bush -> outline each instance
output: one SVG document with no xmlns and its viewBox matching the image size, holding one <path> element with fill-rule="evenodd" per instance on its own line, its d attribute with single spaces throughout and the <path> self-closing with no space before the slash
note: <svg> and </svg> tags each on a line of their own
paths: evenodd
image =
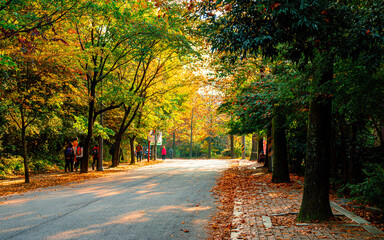
<svg viewBox="0 0 384 240">
<path fill-rule="evenodd" d="M 44 159 L 40 159 L 38 160 L 34 160 L 29 163 L 30 172 L 31 171 L 32 171 L 37 174 L 39 173 L 43 173 L 57 169 L 56 168 L 56 166 L 52 164 L 49 160 Z"/>
<path fill-rule="evenodd" d="M 349 184 L 346 186 L 350 189 L 350 193 L 354 199 L 360 202 L 365 203 L 371 203 L 384 210 L 384 203 L 382 200 L 384 197 L 384 164 L 372 163 L 374 164 L 366 164 L 363 170 L 366 177 L 363 182 L 356 184 Z"/>
<path fill-rule="evenodd" d="M 20 157 L 12 157 L 10 158 L 2 158 L 0 161 L 0 176 L 1 174 L 4 178 L 7 175 L 20 174 L 24 172 L 23 159 Z"/>
</svg>

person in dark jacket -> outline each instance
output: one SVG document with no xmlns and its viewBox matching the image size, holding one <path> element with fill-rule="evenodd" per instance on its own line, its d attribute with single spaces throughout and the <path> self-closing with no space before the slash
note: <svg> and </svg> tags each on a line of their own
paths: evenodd
<svg viewBox="0 0 384 240">
<path fill-rule="evenodd" d="M 71 143 L 69 141 L 64 151 L 65 161 L 65 172 L 67 172 L 67 170 L 73 172 L 74 153 L 73 147 Z"/>
</svg>

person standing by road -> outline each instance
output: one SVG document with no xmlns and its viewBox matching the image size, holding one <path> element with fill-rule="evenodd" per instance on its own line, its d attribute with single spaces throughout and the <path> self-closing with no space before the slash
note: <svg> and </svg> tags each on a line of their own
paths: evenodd
<svg viewBox="0 0 384 240">
<path fill-rule="evenodd" d="M 140 162 L 141 162 L 143 154 L 143 148 L 141 144 L 139 143 L 136 147 L 137 161 Z"/>
<path fill-rule="evenodd" d="M 170 147 L 168 151 L 170 159 L 173 159 L 173 149 Z"/>
<path fill-rule="evenodd" d="M 96 168 L 98 171 L 99 167 L 99 160 L 98 162 L 99 158 L 99 149 L 98 144 L 96 144 L 92 151 L 93 162 L 92 163 L 92 170 L 94 170 L 96 164 Z"/>
<path fill-rule="evenodd" d="M 64 151 L 65 159 L 65 172 L 67 172 L 67 170 L 73 172 L 73 165 L 74 151 L 71 143 L 69 141 Z"/>
<path fill-rule="evenodd" d="M 167 152 L 165 146 L 162 146 L 162 159 L 165 160 Z"/>
<path fill-rule="evenodd" d="M 78 138 L 76 138 L 78 137 L 74 138 L 72 143 L 72 147 L 74 154 L 73 161 L 73 163 L 76 167 L 77 162 L 76 155 L 75 151 L 78 145 Z"/>
<path fill-rule="evenodd" d="M 75 151 L 76 157 L 77 163 L 76 161 L 75 167 L 75 169 L 77 172 L 79 165 L 81 169 L 81 162 L 83 159 L 83 144 L 80 142 L 78 146 L 77 146 Z"/>
</svg>

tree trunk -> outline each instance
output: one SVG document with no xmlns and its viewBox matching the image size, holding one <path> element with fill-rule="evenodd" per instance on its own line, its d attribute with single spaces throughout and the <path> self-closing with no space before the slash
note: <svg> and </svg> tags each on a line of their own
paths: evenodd
<svg viewBox="0 0 384 240">
<path fill-rule="evenodd" d="M 28 160 L 27 155 L 27 151 L 26 136 L 25 131 L 26 131 L 25 127 L 22 127 L 22 137 L 23 155 L 24 164 L 25 178 L 25 183 L 30 183 L 29 172 Z"/>
<path fill-rule="evenodd" d="M 252 161 L 256 161 L 257 159 L 257 135 L 255 132 L 252 136 L 252 146 L 250 160 Z"/>
<path fill-rule="evenodd" d="M 133 114 L 130 118 L 128 122 L 127 122 L 129 115 L 131 112 L 132 106 L 126 107 L 125 105 L 124 108 L 124 116 L 120 125 L 119 131 L 118 132 L 115 136 L 114 153 L 113 152 L 112 163 L 112 167 L 117 167 L 120 161 L 119 156 L 120 147 L 123 136 L 123 135 L 131 124 L 135 117 L 140 106 L 140 104 L 138 104 Z"/>
<path fill-rule="evenodd" d="M 29 172 L 28 160 L 27 156 L 27 152 L 26 133 L 26 125 L 24 113 L 24 112 L 21 105 L 20 107 L 21 119 L 21 129 L 22 147 L 22 155 L 24 162 L 25 179 L 25 183 L 30 183 Z"/>
<path fill-rule="evenodd" d="M 208 146 L 208 159 L 211 159 L 212 157 L 211 150 L 212 152 L 212 144 L 211 137 L 209 137 Z"/>
<path fill-rule="evenodd" d="M 118 133 L 115 138 L 115 141 L 113 147 L 112 163 L 112 167 L 116 167 L 118 166 L 120 161 L 119 157 L 120 147 L 122 139 L 122 134 L 120 133 Z"/>
<path fill-rule="evenodd" d="M 81 173 L 88 173 L 88 169 L 89 149 L 93 133 L 94 118 L 95 102 L 95 88 L 93 85 L 91 88 L 90 100 L 91 99 L 89 103 L 88 118 L 88 132 L 83 145 L 83 160 L 81 161 L 80 172 Z"/>
<path fill-rule="evenodd" d="M 272 182 L 275 183 L 290 182 L 289 173 L 287 154 L 286 136 L 285 129 L 285 117 L 282 115 L 280 107 L 275 107 L 275 115 L 272 121 L 272 128 L 273 148 L 274 152 L 273 163 L 273 169 Z"/>
<path fill-rule="evenodd" d="M 271 124 L 267 129 L 267 146 L 266 161 L 264 165 L 264 167 L 267 167 L 269 172 L 272 172 L 272 161 L 273 157 L 272 144 L 272 129 Z"/>
<path fill-rule="evenodd" d="M 260 155 L 263 150 L 263 137 L 261 137 L 258 139 L 257 150 L 257 154 L 259 160 L 260 156 Z"/>
<path fill-rule="evenodd" d="M 230 147 L 231 159 L 235 159 L 234 144 L 234 135 L 230 135 Z"/>
<path fill-rule="evenodd" d="M 335 179 L 337 179 L 337 165 L 338 159 L 336 155 L 337 149 L 336 141 L 337 137 L 337 132 L 335 128 L 335 127 L 332 128 L 331 137 L 331 169 L 330 173 L 332 178 Z M 336 190 L 336 183 L 334 180 L 333 183 L 330 187 L 331 189 Z"/>
<path fill-rule="evenodd" d="M 173 145 L 172 143 L 173 154 L 172 158 L 174 158 L 176 155 L 176 138 L 175 140 L 176 136 L 176 134 L 174 131 L 173 136 Z"/>
<path fill-rule="evenodd" d="M 135 164 L 135 148 L 134 144 L 136 137 L 137 136 L 132 136 L 134 137 L 129 138 L 130 142 L 130 146 L 131 158 L 130 164 L 133 165 Z"/>
<path fill-rule="evenodd" d="M 102 136 L 99 136 L 98 142 L 99 144 L 99 155 L 97 171 L 104 171 L 103 166 L 104 150 L 104 144 L 103 140 L 104 141 Z"/>
<path fill-rule="evenodd" d="M 305 182 L 302 202 L 298 218 L 299 221 L 319 221 L 326 220 L 333 216 L 330 205 L 329 198 L 329 173 L 331 154 L 331 126 L 332 102 L 329 93 L 317 93 L 310 105 L 307 141 L 307 154 L 305 166 Z M 325 83 L 330 83 L 333 78 L 333 58 L 327 55 L 324 55 L 314 60 L 314 73 L 313 80 L 316 85 L 323 88 Z"/>
</svg>

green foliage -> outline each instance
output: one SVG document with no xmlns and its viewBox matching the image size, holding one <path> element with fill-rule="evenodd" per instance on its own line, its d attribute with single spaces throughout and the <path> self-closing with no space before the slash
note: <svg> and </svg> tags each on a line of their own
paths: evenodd
<svg viewBox="0 0 384 240">
<path fill-rule="evenodd" d="M 9 158 L 0 158 L 0 175 L 4 177 L 4 176 L 14 174 L 21 174 L 23 171 L 23 159 L 20 157 L 13 157 Z"/>
<path fill-rule="evenodd" d="M 384 181 L 384 163 L 378 164 L 365 164 L 363 171 L 366 177 L 363 182 L 356 184 L 348 184 L 347 187 L 351 190 L 350 193 L 355 200 L 365 203 L 369 203 L 377 205 L 379 208 L 384 209 L 384 203 L 382 200 L 384 197 L 384 187 L 383 189 Z"/>
<path fill-rule="evenodd" d="M 54 170 L 57 168 L 55 164 L 52 163 L 49 158 L 41 158 L 43 159 L 34 160 L 29 163 L 29 169 L 35 173 L 37 174 L 42 173 L 48 172 L 50 170 Z"/>
<path fill-rule="evenodd" d="M 74 116 L 75 123 L 74 121 L 73 126 L 73 127 L 75 131 L 76 135 L 86 135 L 88 130 L 88 119 L 84 116 Z M 105 126 L 103 126 L 97 122 L 95 122 L 93 132 L 94 130 L 94 137 L 96 138 L 102 135 L 103 139 L 109 140 L 111 136 L 112 136 L 116 133 L 113 130 L 104 125 Z"/>
</svg>

